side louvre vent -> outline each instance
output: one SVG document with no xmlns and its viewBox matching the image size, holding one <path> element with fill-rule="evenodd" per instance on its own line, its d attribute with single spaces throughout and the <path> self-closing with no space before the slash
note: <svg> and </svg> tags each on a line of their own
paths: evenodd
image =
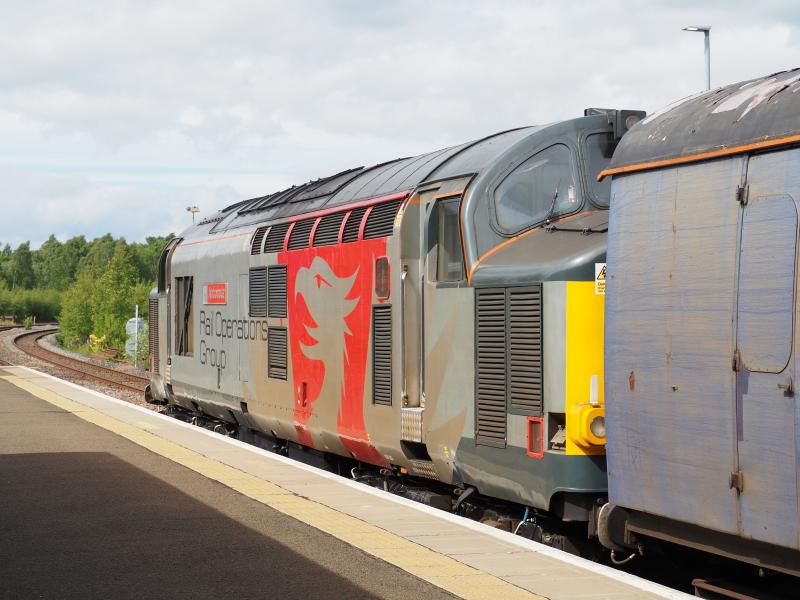
<svg viewBox="0 0 800 600">
<path fill-rule="evenodd" d="M 149 350 L 151 358 L 151 372 L 155 373 L 159 373 L 159 349 L 158 340 L 159 336 L 158 317 L 158 298 L 150 298 L 149 303 L 148 320 Z"/>
<path fill-rule="evenodd" d="M 373 206 L 372 210 L 368 216 L 364 231 L 364 239 L 370 239 L 389 236 L 392 234 L 395 218 L 403 200 L 399 199 L 397 200 Z"/>
<path fill-rule="evenodd" d="M 529 286 L 502 288 L 476 288 L 476 371 L 475 389 L 476 415 L 476 443 L 491 446 L 506 447 L 507 413 L 534 416 L 543 416 L 543 346 L 542 283 Z"/>
<path fill-rule="evenodd" d="M 346 222 L 342 240 L 344 243 L 357 241 L 361 222 L 364 215 L 367 209 L 366 207 L 360 207 L 352 210 Z"/>
<path fill-rule="evenodd" d="M 374 305 L 372 314 L 373 348 L 372 352 L 373 372 L 373 403 L 383 405 L 391 406 L 392 402 L 392 318 L 390 305 Z"/>
<path fill-rule="evenodd" d="M 289 237 L 288 246 L 289 250 L 303 249 L 309 247 L 309 239 L 310 233 L 316 220 L 312 218 L 296 222 Z"/>
<path fill-rule="evenodd" d="M 507 288 L 508 386 L 509 412 L 522 415 L 541 416 L 543 407 L 542 285 Z"/>
<path fill-rule="evenodd" d="M 287 380 L 287 328 L 268 327 L 268 377 L 276 379 Z"/>
<path fill-rule="evenodd" d="M 268 228 L 266 227 L 261 227 L 256 230 L 251 243 L 251 255 L 257 255 L 261 253 L 261 248 L 264 236 Z"/>
<path fill-rule="evenodd" d="M 259 267 L 249 269 L 249 315 L 253 317 L 267 317 L 267 267 Z"/>
<path fill-rule="evenodd" d="M 476 293 L 476 322 L 475 326 L 476 338 L 475 403 L 475 438 L 477 444 L 499 447 L 506 447 L 507 412 L 506 407 L 506 320 L 505 316 L 506 294 L 504 288 L 477 288 Z"/>
<path fill-rule="evenodd" d="M 340 227 L 346 213 L 342 212 L 327 215 L 322 218 L 315 232 L 313 246 L 324 246 L 337 244 Z"/>
<path fill-rule="evenodd" d="M 268 317 L 283 318 L 287 317 L 287 274 L 286 265 L 274 265 L 268 267 Z"/>
<path fill-rule="evenodd" d="M 269 231 L 266 237 L 266 241 L 264 247 L 264 253 L 271 252 L 279 252 L 283 250 L 285 237 L 290 225 L 289 223 L 283 223 L 281 224 L 272 226 Z"/>
</svg>

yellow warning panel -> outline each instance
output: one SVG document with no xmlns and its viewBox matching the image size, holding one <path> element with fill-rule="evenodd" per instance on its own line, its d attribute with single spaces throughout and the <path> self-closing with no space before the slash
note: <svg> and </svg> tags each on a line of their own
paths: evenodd
<svg viewBox="0 0 800 600">
<path fill-rule="evenodd" d="M 604 405 L 604 293 L 597 293 L 598 280 L 593 281 L 571 281 L 566 284 L 566 416 L 567 439 L 566 454 L 571 455 L 603 454 L 605 450 L 604 435 L 600 438 L 595 434 L 604 428 L 604 421 L 595 423 L 592 429 L 592 421 L 601 416 L 597 409 Z M 604 268 L 597 271 L 605 277 Z M 604 291 L 605 282 L 603 278 L 602 282 Z"/>
</svg>

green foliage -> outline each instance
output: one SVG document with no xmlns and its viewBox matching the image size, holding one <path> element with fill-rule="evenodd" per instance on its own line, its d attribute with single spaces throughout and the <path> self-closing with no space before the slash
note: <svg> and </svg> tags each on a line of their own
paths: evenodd
<svg viewBox="0 0 800 600">
<path fill-rule="evenodd" d="M 34 320 L 32 316 L 28 316 L 23 319 L 23 325 L 24 329 L 28 330 L 32 329 L 33 324 Z"/>
<path fill-rule="evenodd" d="M 73 347 L 84 345 L 91 334 L 105 339 L 105 345 L 122 350 L 126 337 L 124 327 L 127 320 L 134 316 L 134 308 L 138 303 L 141 318 L 147 319 L 149 292 L 155 284 L 160 254 L 173 235 L 148 237 L 145 242 L 128 244 L 124 239 L 115 240 L 110 234 L 89 241 L 83 236 L 76 236 L 64 242 L 51 235 L 38 249 L 32 251 L 28 242 L 20 244 L 15 251 L 7 244 L 0 249 L 0 316 L 13 316 L 18 322 L 28 316 L 35 316 L 37 321 L 59 320 L 64 344 Z"/>
<path fill-rule="evenodd" d="M 62 300 L 62 309 L 59 317 L 59 321 L 66 345 L 72 346 L 77 345 L 88 338 L 92 331 L 92 307 L 91 302 L 96 285 L 93 271 L 87 269 L 81 273 L 77 280 L 64 294 Z"/>
<path fill-rule="evenodd" d="M 0 285 L 0 316 L 13 316 L 18 323 L 28 316 L 36 317 L 37 322 L 55 321 L 60 311 L 60 295 L 59 291 L 38 288 L 30 289 L 19 289 L 9 290 Z"/>
<path fill-rule="evenodd" d="M 19 245 L 17 249 L 12 255 L 10 272 L 12 289 L 18 287 L 26 289 L 30 289 L 35 286 L 36 280 L 33 265 L 33 259 L 29 242 L 27 242 Z"/>
<path fill-rule="evenodd" d="M 137 270 L 134 264 L 132 253 L 124 242 L 120 241 L 116 245 L 111 261 L 97 283 L 96 289 L 92 299 L 92 315 L 93 331 L 96 335 L 105 337 L 109 346 L 121 348 L 126 340 L 125 325 L 127 320 L 133 315 L 135 303 L 133 292 L 137 282 Z"/>
</svg>

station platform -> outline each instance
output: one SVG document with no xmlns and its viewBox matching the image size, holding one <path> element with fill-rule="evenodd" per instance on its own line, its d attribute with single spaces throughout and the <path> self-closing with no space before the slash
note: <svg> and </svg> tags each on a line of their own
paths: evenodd
<svg viewBox="0 0 800 600">
<path fill-rule="evenodd" d="M 4 367 L 0 369 L 0 533 L 0 598 L 356 598 L 422 598 L 595 600 L 693 597 L 481 524 L 383 492 L 24 367 Z"/>
</svg>

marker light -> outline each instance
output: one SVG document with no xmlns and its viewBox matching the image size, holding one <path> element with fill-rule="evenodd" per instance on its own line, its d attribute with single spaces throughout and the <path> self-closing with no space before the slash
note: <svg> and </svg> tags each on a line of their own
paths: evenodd
<svg viewBox="0 0 800 600">
<path fill-rule="evenodd" d="M 599 438 L 604 438 L 606 435 L 605 421 L 604 416 L 597 416 L 590 422 L 590 430 L 593 435 Z"/>
</svg>

